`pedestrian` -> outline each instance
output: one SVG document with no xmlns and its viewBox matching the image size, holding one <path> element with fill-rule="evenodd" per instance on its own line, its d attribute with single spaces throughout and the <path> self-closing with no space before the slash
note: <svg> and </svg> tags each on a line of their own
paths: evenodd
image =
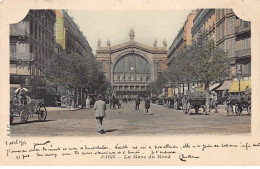
<svg viewBox="0 0 260 169">
<path fill-rule="evenodd" d="M 174 109 L 177 110 L 178 110 L 179 106 L 180 99 L 180 95 L 178 92 L 177 96 L 175 93 L 174 98 Z"/>
<path fill-rule="evenodd" d="M 65 96 L 61 96 L 60 98 L 61 102 L 61 108 L 65 108 L 66 106 L 66 97 Z"/>
<path fill-rule="evenodd" d="M 218 113 L 217 104 L 217 97 L 215 93 L 213 93 L 213 95 L 211 97 L 211 109 L 215 109 L 215 113 Z"/>
<path fill-rule="evenodd" d="M 222 103 L 226 104 L 226 100 L 229 96 L 228 97 L 228 93 L 227 89 L 225 90 L 223 90 L 221 98 L 222 99 Z"/>
<path fill-rule="evenodd" d="M 187 103 L 188 97 L 187 99 L 187 95 L 184 95 L 182 99 L 182 106 L 185 113 L 186 114 Z"/>
<path fill-rule="evenodd" d="M 105 132 L 102 125 L 103 123 L 103 119 L 105 118 L 106 114 L 105 112 L 106 108 L 106 103 L 100 99 L 102 99 L 102 96 L 100 95 L 98 95 L 97 100 L 94 105 L 94 110 L 96 111 L 95 115 L 96 119 L 96 124 L 98 131 L 98 133 L 103 134 L 105 134 Z"/>
<path fill-rule="evenodd" d="M 225 100 L 226 105 L 225 108 L 227 112 L 227 116 L 229 116 L 229 114 L 231 111 L 234 117 L 233 104 L 233 97 L 232 96 L 227 94 Z"/>
<path fill-rule="evenodd" d="M 137 95 L 136 99 L 135 100 L 135 110 L 139 110 L 140 100 L 139 96 Z"/>
<path fill-rule="evenodd" d="M 113 103 L 112 102 L 112 96 L 109 96 L 109 106 L 111 110 L 111 108 Z"/>
<path fill-rule="evenodd" d="M 86 109 L 89 110 L 90 108 L 90 104 L 91 100 L 89 96 L 88 96 L 86 100 Z"/>
<path fill-rule="evenodd" d="M 73 101 L 71 97 L 69 97 L 68 104 L 68 109 L 72 109 L 73 107 Z"/>
<path fill-rule="evenodd" d="M 244 101 L 251 104 L 251 91 L 247 85 L 244 93 L 245 94 L 244 97 Z"/>
<path fill-rule="evenodd" d="M 145 107 L 144 114 L 149 113 L 147 114 L 152 115 L 151 111 L 150 110 L 150 99 L 148 96 L 145 100 Z"/>
<path fill-rule="evenodd" d="M 121 102 L 118 98 L 117 105 L 118 105 L 118 109 L 122 108 L 121 107 Z"/>
</svg>

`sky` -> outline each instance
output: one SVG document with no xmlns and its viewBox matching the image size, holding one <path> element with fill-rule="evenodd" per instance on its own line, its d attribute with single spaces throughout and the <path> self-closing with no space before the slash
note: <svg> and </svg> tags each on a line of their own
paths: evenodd
<svg viewBox="0 0 260 169">
<path fill-rule="evenodd" d="M 129 41 L 129 33 L 132 27 L 135 32 L 135 41 L 147 45 L 152 46 L 156 38 L 158 47 L 163 46 L 163 40 L 165 39 L 167 43 L 167 48 L 169 48 L 178 32 L 183 25 L 186 20 L 188 15 L 192 11 L 181 9 L 175 9 L 173 10 L 120 10 L 122 11 L 114 10 L 104 10 L 100 11 L 94 10 L 69 10 L 67 11 L 70 16 L 74 18 L 74 20 L 78 25 L 89 43 L 93 51 L 93 54 L 96 54 L 97 44 L 98 40 L 101 39 L 101 46 L 107 46 L 106 42 L 109 38 L 112 46 L 127 42 Z"/>
</svg>

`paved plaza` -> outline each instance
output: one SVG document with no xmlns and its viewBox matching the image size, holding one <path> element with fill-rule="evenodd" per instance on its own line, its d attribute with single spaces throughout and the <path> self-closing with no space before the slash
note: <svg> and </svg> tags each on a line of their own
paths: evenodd
<svg viewBox="0 0 260 169">
<path fill-rule="evenodd" d="M 251 116 L 248 116 L 245 111 L 241 117 L 235 116 L 231 116 L 227 117 L 225 109 L 220 109 L 218 113 L 211 112 L 209 115 L 204 115 L 200 109 L 199 114 L 186 115 L 180 110 L 176 110 L 170 109 L 161 105 L 151 104 L 151 108 L 153 115 L 144 115 L 144 102 L 141 101 L 140 110 L 134 110 L 136 104 L 132 103 L 122 104 L 122 109 L 114 109 L 110 110 L 108 104 L 107 106 L 106 117 L 103 124 L 106 132 L 106 135 L 101 135 L 97 133 L 95 121 L 95 116 L 93 108 L 91 110 L 81 109 L 72 111 L 64 108 L 48 107 L 47 106 L 48 114 L 45 122 L 38 122 L 36 115 L 33 117 L 29 117 L 27 124 L 20 124 L 19 119 L 15 117 L 14 123 L 11 127 L 11 135 L 16 136 L 83 136 L 81 137 L 90 136 L 134 136 L 167 135 L 201 134 L 213 134 L 228 135 L 244 133 L 250 133 L 251 129 Z"/>
</svg>

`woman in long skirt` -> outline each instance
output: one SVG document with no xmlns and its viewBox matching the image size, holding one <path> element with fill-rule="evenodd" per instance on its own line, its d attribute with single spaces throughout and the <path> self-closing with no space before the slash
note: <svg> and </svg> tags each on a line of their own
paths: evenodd
<svg viewBox="0 0 260 169">
<path fill-rule="evenodd" d="M 89 97 L 89 95 L 86 100 L 86 109 L 89 110 L 90 108 L 90 101 L 91 101 Z"/>
</svg>

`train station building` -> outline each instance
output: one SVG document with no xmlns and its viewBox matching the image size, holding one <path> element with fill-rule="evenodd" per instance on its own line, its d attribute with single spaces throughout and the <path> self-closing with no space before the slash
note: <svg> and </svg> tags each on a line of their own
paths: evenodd
<svg viewBox="0 0 260 169">
<path fill-rule="evenodd" d="M 135 34 L 133 28 L 129 33 L 129 41 L 115 46 L 111 46 L 109 39 L 107 42 L 107 46 L 105 47 L 101 46 L 101 41 L 99 40 L 97 45 L 98 45 L 96 53 L 96 60 L 101 63 L 104 73 L 107 79 L 111 82 L 112 86 L 112 90 L 120 97 L 128 96 L 132 97 L 138 95 L 144 96 L 147 92 L 147 86 L 150 82 L 154 82 L 162 72 L 166 70 L 167 49 L 167 45 L 165 39 L 161 47 L 157 47 L 157 41 L 155 40 L 152 47 L 139 43 L 134 40 Z"/>
</svg>

